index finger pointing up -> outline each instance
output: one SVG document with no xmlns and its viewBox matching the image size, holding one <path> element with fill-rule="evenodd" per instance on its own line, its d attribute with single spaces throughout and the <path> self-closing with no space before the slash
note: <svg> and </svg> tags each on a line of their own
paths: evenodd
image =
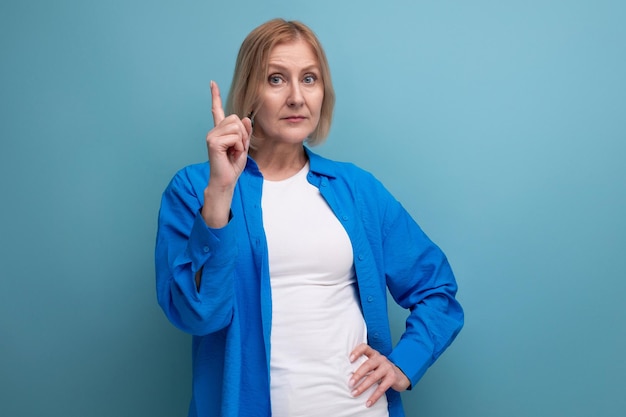
<svg viewBox="0 0 626 417">
<path fill-rule="evenodd" d="M 225 118 L 225 117 L 219 88 L 217 84 L 212 80 L 210 84 L 212 99 L 212 113 L 215 127 Z"/>
</svg>

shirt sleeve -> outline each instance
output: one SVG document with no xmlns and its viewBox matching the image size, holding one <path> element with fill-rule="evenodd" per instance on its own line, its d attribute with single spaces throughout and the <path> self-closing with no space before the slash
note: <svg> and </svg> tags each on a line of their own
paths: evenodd
<svg viewBox="0 0 626 417">
<path fill-rule="evenodd" d="M 410 311 L 405 330 L 398 343 L 389 355 L 389 359 L 399 367 L 411 381 L 411 387 L 415 385 L 428 369 L 451 343 L 464 325 L 464 313 L 456 298 L 457 284 L 448 260 L 440 248 L 431 241 L 401 205 L 395 201 L 388 208 L 387 218 L 392 220 L 387 224 L 383 245 L 386 281 L 391 295 L 398 304 Z"/>
<path fill-rule="evenodd" d="M 157 296 L 159 304 L 170 321 L 181 330 L 194 335 L 203 335 L 217 331 L 227 326 L 232 318 L 234 298 L 234 270 L 237 253 L 236 238 L 231 221 L 222 229 L 212 229 L 207 227 L 201 214 L 202 201 L 198 198 L 189 175 L 183 170 L 176 175 L 163 193 L 159 214 L 155 254 Z M 201 285 L 197 288 L 195 276 L 201 270 Z"/>
</svg>

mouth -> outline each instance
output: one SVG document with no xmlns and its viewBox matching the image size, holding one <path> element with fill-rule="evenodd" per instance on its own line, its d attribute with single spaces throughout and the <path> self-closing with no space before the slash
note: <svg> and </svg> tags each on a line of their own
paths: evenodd
<svg viewBox="0 0 626 417">
<path fill-rule="evenodd" d="M 296 115 L 292 116 L 288 116 L 283 118 L 283 120 L 285 120 L 289 122 L 295 122 L 293 123 L 300 122 L 306 120 L 306 117 L 299 115 Z"/>
</svg>

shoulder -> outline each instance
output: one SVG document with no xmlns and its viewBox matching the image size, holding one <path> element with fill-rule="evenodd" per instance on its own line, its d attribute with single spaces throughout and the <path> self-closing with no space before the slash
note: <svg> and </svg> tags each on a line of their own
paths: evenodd
<svg viewBox="0 0 626 417">
<path fill-rule="evenodd" d="M 365 196 L 372 198 L 392 198 L 386 187 L 382 183 L 375 175 L 353 163 L 333 160 L 324 157 L 307 150 L 311 166 L 311 170 L 320 175 L 328 177 L 330 181 L 343 185 L 354 192 L 361 193 Z"/>
<path fill-rule="evenodd" d="M 363 216 L 380 219 L 397 216 L 402 209 L 401 205 L 382 183 L 370 172 L 352 163 L 336 161 L 309 152 L 311 169 L 316 175 L 326 177 L 334 190 L 337 198 L 345 203 L 354 204 Z"/>
<path fill-rule="evenodd" d="M 379 183 L 379 182 L 374 175 L 362 168 L 350 162 L 339 161 L 326 158 L 307 149 L 307 153 L 309 157 L 311 170 L 318 174 L 326 176 L 330 178 L 343 179 Z"/>
</svg>

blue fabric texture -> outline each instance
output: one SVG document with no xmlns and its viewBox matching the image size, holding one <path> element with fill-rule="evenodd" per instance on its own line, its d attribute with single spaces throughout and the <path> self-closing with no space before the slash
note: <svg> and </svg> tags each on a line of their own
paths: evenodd
<svg viewBox="0 0 626 417">
<path fill-rule="evenodd" d="M 231 219 L 223 229 L 207 228 L 200 213 L 209 173 L 208 163 L 191 165 L 179 171 L 163 193 L 159 216 L 155 255 L 157 299 L 168 319 L 178 328 L 192 335 L 193 380 L 189 417 L 225 417 L 252 416 L 267 417 L 271 415 L 269 361 L 272 304 L 266 243 L 262 221 L 261 200 L 263 178 L 255 162 L 250 158 L 238 181 L 231 206 Z M 368 331 L 368 343 L 395 363 L 407 376 L 413 387 L 455 338 L 463 325 L 463 311 L 456 299 L 457 284 L 445 255 L 426 235 L 403 207 L 374 176 L 352 164 L 328 160 L 305 148 L 310 162 L 308 181 L 317 188 L 346 230 L 352 244 L 360 300 Z M 397 304 L 410 311 L 405 331 L 396 346 L 392 346 L 387 307 L 387 288 Z M 390 417 L 404 416 L 399 393 L 389 389 L 387 395 Z M 200 287 L 196 289 L 195 276 L 201 270 L 202 277 Z"/>
</svg>

